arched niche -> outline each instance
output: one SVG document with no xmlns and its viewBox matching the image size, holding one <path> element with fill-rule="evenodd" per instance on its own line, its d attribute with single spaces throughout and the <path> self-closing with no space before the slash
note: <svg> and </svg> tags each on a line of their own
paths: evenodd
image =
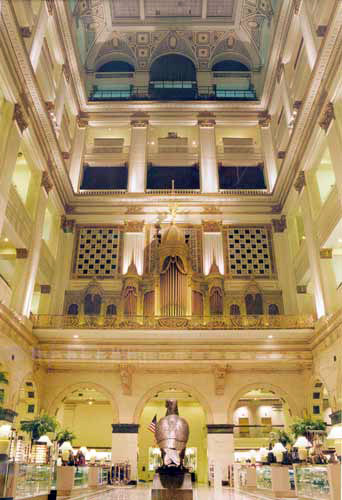
<svg viewBox="0 0 342 500">
<path fill-rule="evenodd" d="M 249 72 L 250 70 L 250 66 L 240 61 L 234 59 L 230 59 L 226 58 L 228 59 L 223 59 L 213 64 L 212 69 L 213 72 L 219 71 L 230 72 Z"/>
<path fill-rule="evenodd" d="M 169 54 L 164 54 L 155 59 L 150 66 L 150 81 L 158 82 L 159 81 L 171 81 L 194 82 L 197 80 L 196 73 L 196 68 L 194 62 L 189 58 L 180 54 L 171 53 Z"/>
<path fill-rule="evenodd" d="M 113 59 L 109 61 L 104 63 L 97 68 L 97 72 L 100 73 L 123 73 L 134 72 L 135 70 L 134 66 L 130 63 L 126 61 L 119 59 Z"/>
<path fill-rule="evenodd" d="M 311 384 L 311 388 L 308 399 L 308 412 L 310 417 L 314 419 L 318 419 L 323 420 L 326 424 L 331 425 L 330 415 L 332 412 L 332 405 L 331 398 L 325 383 L 319 376 L 313 379 Z"/>
</svg>

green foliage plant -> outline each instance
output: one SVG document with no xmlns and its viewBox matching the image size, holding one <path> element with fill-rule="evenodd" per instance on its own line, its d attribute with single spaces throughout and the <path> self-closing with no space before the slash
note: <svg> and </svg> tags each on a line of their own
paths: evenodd
<svg viewBox="0 0 342 500">
<path fill-rule="evenodd" d="M 48 415 L 44 414 L 30 421 L 25 421 L 21 422 L 21 430 L 30 434 L 33 441 L 34 440 L 38 440 L 41 436 L 51 432 L 55 432 L 58 426 L 56 418 Z"/>
</svg>

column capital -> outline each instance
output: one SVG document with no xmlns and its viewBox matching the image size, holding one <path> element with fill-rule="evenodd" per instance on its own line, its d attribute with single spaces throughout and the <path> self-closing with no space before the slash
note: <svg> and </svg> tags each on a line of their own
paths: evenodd
<svg viewBox="0 0 342 500">
<path fill-rule="evenodd" d="M 220 233 L 222 230 L 222 222 L 220 221 L 214 221 L 202 220 L 202 224 L 203 232 L 205 233 L 209 233 L 213 232 L 216 233 Z"/>
<path fill-rule="evenodd" d="M 271 116 L 267 111 L 263 113 L 260 113 L 259 118 L 259 126 L 262 128 L 269 128 L 270 126 L 271 120 Z"/>
<path fill-rule="evenodd" d="M 335 119 L 334 106 L 332 102 L 329 102 L 323 111 L 320 122 L 319 121 L 319 126 L 327 133 L 331 123 Z"/>
<path fill-rule="evenodd" d="M 323 259 L 332 259 L 332 248 L 321 248 L 320 251 L 320 258 Z"/>
<path fill-rule="evenodd" d="M 67 219 L 65 215 L 62 215 L 61 218 L 61 226 L 60 226 L 64 233 L 73 233 L 74 231 L 76 221 L 73 219 Z"/>
<path fill-rule="evenodd" d="M 208 128 L 214 128 L 216 124 L 216 120 L 213 118 L 199 118 L 198 121 L 198 125 L 199 127 Z"/>
<path fill-rule="evenodd" d="M 143 232 L 145 223 L 144 221 L 125 221 L 124 226 L 124 232 L 131 233 L 138 233 Z"/>
<path fill-rule="evenodd" d="M 286 216 L 284 215 L 282 215 L 280 219 L 272 219 L 272 223 L 274 232 L 277 233 L 282 233 L 287 229 L 287 225 Z"/>
<path fill-rule="evenodd" d="M 41 182 L 41 186 L 45 189 L 47 195 L 52 190 L 53 186 L 53 184 L 49 175 L 47 171 L 43 171 L 42 176 Z"/>
<path fill-rule="evenodd" d="M 51 17 L 53 15 L 54 1 L 55 0 L 44 0 L 46 1 L 46 5 L 48 12 L 48 13 Z"/>
<path fill-rule="evenodd" d="M 300 10 L 301 6 L 303 0 L 294 0 L 294 6 L 295 14 L 298 15 Z"/>
<path fill-rule="evenodd" d="M 130 364 L 119 364 L 119 372 L 121 381 L 121 385 L 122 389 L 124 395 L 132 395 L 132 376 L 134 369 Z"/>
<path fill-rule="evenodd" d="M 227 365 L 222 364 L 216 364 L 218 365 L 214 365 L 212 370 L 213 372 L 215 384 L 215 394 L 218 396 L 222 396 L 224 393 L 226 378 L 227 372 L 228 370 Z"/>
<path fill-rule="evenodd" d="M 43 294 L 50 294 L 51 292 L 51 285 L 41 285 L 40 288 L 40 293 Z"/>
<path fill-rule="evenodd" d="M 284 63 L 279 59 L 276 71 L 276 74 L 277 82 L 280 83 L 282 77 L 284 72 L 284 67 L 285 69 Z"/>
<path fill-rule="evenodd" d="M 88 120 L 87 116 L 86 116 L 82 114 L 78 114 L 76 117 L 76 121 L 77 125 L 80 129 L 83 129 L 87 127 L 88 125 Z"/>
<path fill-rule="evenodd" d="M 22 38 L 30 38 L 32 35 L 32 31 L 29 26 L 24 26 L 20 28 L 20 31 Z"/>
<path fill-rule="evenodd" d="M 303 188 L 306 184 L 305 174 L 304 171 L 300 171 L 298 175 L 296 180 L 294 184 L 294 187 L 299 194 L 300 194 Z"/>
<path fill-rule="evenodd" d="M 28 249 L 24 248 L 16 248 L 16 259 L 26 259 L 28 256 Z"/>
<path fill-rule="evenodd" d="M 148 119 L 144 118 L 133 118 L 131 121 L 131 127 L 136 128 L 145 128 L 147 127 L 149 123 Z"/>
<path fill-rule="evenodd" d="M 16 103 L 14 107 L 14 111 L 13 118 L 16 122 L 22 134 L 24 131 L 28 126 L 28 124 L 24 116 L 23 110 L 21 105 L 18 103 Z"/>
<path fill-rule="evenodd" d="M 64 63 L 62 66 L 62 72 L 64 75 L 67 82 L 71 81 L 70 80 L 71 74 L 70 68 L 68 63 Z"/>
</svg>

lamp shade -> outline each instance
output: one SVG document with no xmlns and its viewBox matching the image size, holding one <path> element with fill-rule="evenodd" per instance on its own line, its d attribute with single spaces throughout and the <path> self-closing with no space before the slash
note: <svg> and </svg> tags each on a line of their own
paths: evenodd
<svg viewBox="0 0 342 500">
<path fill-rule="evenodd" d="M 299 436 L 293 446 L 296 448 L 308 448 L 312 447 L 312 445 L 305 436 Z"/>
<path fill-rule="evenodd" d="M 88 452 L 88 450 L 86 446 L 81 446 L 83 447 L 80 447 L 79 451 L 81 451 L 85 456 Z"/>
<path fill-rule="evenodd" d="M 4 424 L 0 426 L 0 439 L 8 439 L 11 433 L 11 425 L 8 424 Z"/>
<path fill-rule="evenodd" d="M 96 457 L 96 453 L 97 453 L 95 449 L 91 449 L 89 453 L 90 455 L 90 457 Z"/>
<path fill-rule="evenodd" d="M 328 439 L 337 440 L 342 440 L 342 425 L 335 425 L 337 426 L 332 427 L 327 437 Z"/>
<path fill-rule="evenodd" d="M 70 442 L 71 441 L 65 441 L 60 447 L 59 449 L 62 451 L 68 451 L 72 450 L 72 446 Z"/>
<path fill-rule="evenodd" d="M 52 443 L 50 439 L 47 435 L 44 435 L 40 437 L 37 442 L 41 444 L 45 444 L 48 446 L 46 447 L 51 447 L 53 443 Z"/>
<path fill-rule="evenodd" d="M 273 453 L 283 453 L 287 451 L 286 449 L 281 442 L 276 442 L 272 450 Z"/>
</svg>

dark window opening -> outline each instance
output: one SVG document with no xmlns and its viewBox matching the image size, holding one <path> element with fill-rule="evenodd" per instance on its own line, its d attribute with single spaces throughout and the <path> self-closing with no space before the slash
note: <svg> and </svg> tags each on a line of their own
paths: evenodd
<svg viewBox="0 0 342 500">
<path fill-rule="evenodd" d="M 313 399 L 320 399 L 320 392 L 314 392 L 313 395 Z"/>
<path fill-rule="evenodd" d="M 238 61 L 232 60 L 223 60 L 213 65 L 212 70 L 213 71 L 219 71 L 242 72 L 246 72 L 250 71 L 248 67 L 244 64 Z"/>
<path fill-rule="evenodd" d="M 320 406 L 316 405 L 314 405 L 313 408 L 313 414 L 317 415 L 320 414 Z"/>
<path fill-rule="evenodd" d="M 220 189 L 266 189 L 266 186 L 263 172 L 263 168 L 261 166 L 239 167 L 235 167 L 231 166 L 227 167 L 223 166 L 219 166 L 219 181 Z"/>
<path fill-rule="evenodd" d="M 117 309 L 115 304 L 111 304 L 107 306 L 106 311 L 106 316 L 113 316 L 117 314 Z"/>
<path fill-rule="evenodd" d="M 119 61 L 115 60 L 106 63 L 101 66 L 97 71 L 98 72 L 134 72 L 135 70 L 134 66 L 124 61 Z"/>
<path fill-rule="evenodd" d="M 90 167 L 86 166 L 84 169 L 83 180 L 81 185 L 81 189 L 127 189 L 128 175 L 128 170 L 127 166 L 119 167 Z"/>
<path fill-rule="evenodd" d="M 27 413 L 34 413 L 35 409 L 35 405 L 28 405 L 27 409 Z"/>
<path fill-rule="evenodd" d="M 147 179 L 147 189 L 172 189 L 172 181 L 174 181 L 174 189 L 200 189 L 200 185 L 199 170 L 197 165 L 189 167 L 178 166 L 176 167 L 166 167 L 152 166 L 148 168 Z"/>
<path fill-rule="evenodd" d="M 275 304 L 270 304 L 268 310 L 269 315 L 279 315 L 279 309 L 277 305 Z"/>
<path fill-rule="evenodd" d="M 72 304 L 70 305 L 69 305 L 67 314 L 70 315 L 78 315 L 78 305 L 76 304 Z"/>
</svg>

